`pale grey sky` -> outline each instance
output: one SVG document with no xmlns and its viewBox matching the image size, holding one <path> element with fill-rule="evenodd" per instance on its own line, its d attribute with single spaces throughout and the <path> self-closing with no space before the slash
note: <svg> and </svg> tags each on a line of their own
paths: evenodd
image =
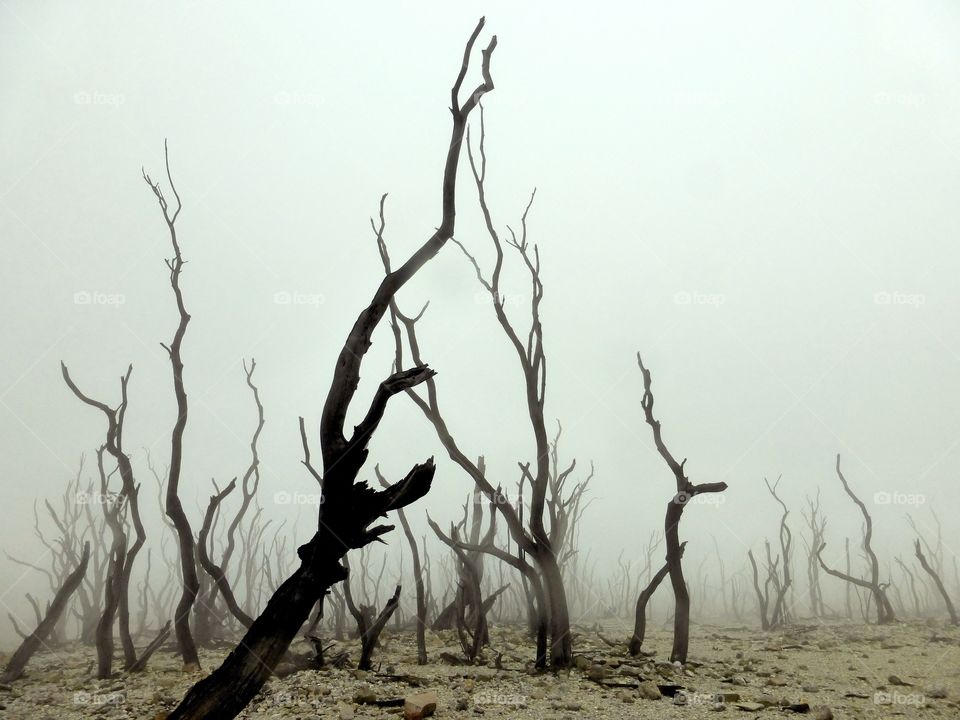
<svg viewBox="0 0 960 720">
<path fill-rule="evenodd" d="M 80 386 L 101 399 L 118 398 L 120 373 L 133 362 L 126 444 L 140 465 L 143 446 L 163 461 L 174 410 L 167 359 L 158 344 L 172 335 L 176 317 L 162 259 L 170 252 L 162 218 L 139 168 L 162 178 L 164 137 L 184 208 L 178 225 L 185 255 L 184 292 L 193 318 L 184 349 L 191 408 L 183 491 L 197 523 L 211 484 L 242 472 L 254 417 L 239 362 L 254 355 L 267 418 L 262 444 L 266 511 L 281 519 L 293 511 L 269 503 L 274 492 L 314 490 L 300 463 L 297 415 L 316 422 L 338 348 L 382 273 L 367 219 L 387 191 L 387 237 L 394 257 L 406 255 L 430 233 L 439 216 L 440 169 L 449 133 L 448 94 L 466 38 L 481 13 L 499 40 L 492 68 L 497 89 L 486 98 L 490 199 L 498 227 L 516 223 L 533 187 L 538 191 L 528 224 L 543 258 L 549 414 L 565 424 L 564 452 L 597 467 L 583 541 L 598 554 L 636 551 L 661 518 L 673 481 L 655 452 L 641 414 L 637 349 L 651 369 L 666 440 L 697 481 L 725 480 L 730 486 L 722 506 L 693 508 L 684 522 L 693 564 L 712 549 L 713 532 L 739 568 L 749 545 L 776 531 L 776 512 L 761 479 L 784 474 L 782 489 L 798 517 L 803 496 L 822 486 L 833 547 L 859 532 L 859 521 L 833 474 L 834 455 L 842 452 L 848 478 L 866 500 L 878 492 L 923 493 L 925 506 L 872 505 L 883 550 L 909 554 L 903 513 L 927 520 L 932 506 L 946 519 L 960 501 L 960 295 L 957 290 L 960 177 L 960 9 L 952 2 L 512 3 L 220 3 L 37 3 L 0 0 L 0 303 L 0 429 L 3 517 L 0 546 L 33 553 L 31 502 L 55 494 L 102 439 L 102 419 L 72 398 L 60 379 L 59 360 L 66 360 Z M 483 453 L 507 486 L 532 452 L 518 368 L 465 259 L 450 245 L 401 295 L 408 311 L 432 301 L 420 332 L 425 357 L 436 370 L 449 425 L 470 455 Z M 448 518 L 471 485 L 444 455 L 413 405 L 397 398 L 373 444 L 372 455 L 393 479 L 431 453 L 440 460 L 434 491 L 411 515 Z M 469 173 L 461 172 L 457 239 L 490 260 Z M 384 325 L 364 366 L 361 399 L 389 372 L 393 340 Z M 521 316 L 527 284 L 515 273 L 511 311 Z M 0 559 L 4 587 L 22 573 Z M 278 293 L 299 294 L 302 304 L 278 304 Z M 955 522 L 946 526 L 948 544 L 960 546 Z M 2 603 L 19 606 L 21 592 L 11 591 Z"/>
</svg>

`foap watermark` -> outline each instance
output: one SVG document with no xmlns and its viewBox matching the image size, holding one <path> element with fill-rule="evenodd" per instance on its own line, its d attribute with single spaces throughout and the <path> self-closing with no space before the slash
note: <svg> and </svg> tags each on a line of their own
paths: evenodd
<svg viewBox="0 0 960 720">
<path fill-rule="evenodd" d="M 106 692 L 102 693 L 100 692 L 76 691 L 73 696 L 73 702 L 75 705 L 94 706 L 119 705 L 126 702 L 126 696 L 123 692 L 117 691 Z"/>
<path fill-rule="evenodd" d="M 886 491 L 881 491 L 874 494 L 873 499 L 875 504 L 880 505 L 892 505 L 915 506 L 925 505 L 926 501 L 925 495 L 917 493 L 908 493 L 897 491 L 890 492 Z"/>
<path fill-rule="evenodd" d="M 485 290 L 481 290 L 474 293 L 474 303 L 477 305 L 491 305 L 495 302 L 501 306 L 510 307 L 518 307 L 525 303 L 527 297 L 521 294 L 497 292 L 496 295 Z"/>
<path fill-rule="evenodd" d="M 896 705 L 920 707 L 926 705 L 926 699 L 924 695 L 920 693 L 902 693 L 896 690 L 891 691 L 879 691 L 874 694 L 873 700 L 875 705 Z"/>
<path fill-rule="evenodd" d="M 299 306 L 318 307 L 324 304 L 326 300 L 324 294 L 286 291 L 276 291 L 273 296 L 273 301 L 275 305 L 292 306 Z"/>
<path fill-rule="evenodd" d="M 73 94 L 73 101 L 76 105 L 87 106 L 101 106 L 118 107 L 124 104 L 126 100 L 124 95 L 119 93 L 112 93 L 97 91 L 79 90 Z"/>
<path fill-rule="evenodd" d="M 726 499 L 722 493 L 712 492 L 705 492 L 692 494 L 682 492 L 675 495 L 673 499 L 673 503 L 687 506 L 692 505 L 701 505 L 718 507 L 724 504 Z"/>
<path fill-rule="evenodd" d="M 116 502 L 119 496 L 113 493 L 104 493 L 89 491 L 81 491 L 76 494 L 76 504 L 85 505 L 89 504 L 94 505 L 107 505 Z"/>
<path fill-rule="evenodd" d="M 273 500 L 276 505 L 306 505 L 317 506 L 321 505 L 324 501 L 322 493 L 306 493 L 281 491 L 274 494 Z"/>
<path fill-rule="evenodd" d="M 707 306 L 718 307 L 722 305 L 726 302 L 726 296 L 718 293 L 704 293 L 696 291 L 679 291 L 674 294 L 673 299 L 674 304 L 684 306 Z"/>
<path fill-rule="evenodd" d="M 924 294 L 903 292 L 899 291 L 879 291 L 874 293 L 873 300 L 874 304 L 884 306 L 906 306 L 918 309 L 924 305 L 926 301 L 926 297 Z"/>
<path fill-rule="evenodd" d="M 279 691 L 268 695 L 268 703 L 276 707 L 300 707 L 307 706 L 318 707 L 321 705 L 321 701 L 315 693 L 303 692 Z"/>
<path fill-rule="evenodd" d="M 281 90 L 276 93 L 273 98 L 274 105 L 283 106 L 299 106 L 318 107 L 323 104 L 323 96 L 317 93 L 300 91 Z"/>
<path fill-rule="evenodd" d="M 527 696 L 520 694 L 513 693 L 481 692 L 473 695 L 473 701 L 476 706 L 503 706 L 522 707 L 527 704 Z"/>
<path fill-rule="evenodd" d="M 706 706 L 712 708 L 716 706 L 725 704 L 725 696 L 720 693 L 712 693 L 690 692 L 680 690 L 673 697 L 673 704 L 677 705 L 696 706 Z"/>
<path fill-rule="evenodd" d="M 91 290 L 82 290 L 73 293 L 73 304 L 79 305 L 104 306 L 118 308 L 126 303 L 125 295 L 118 293 L 114 293 Z"/>
</svg>

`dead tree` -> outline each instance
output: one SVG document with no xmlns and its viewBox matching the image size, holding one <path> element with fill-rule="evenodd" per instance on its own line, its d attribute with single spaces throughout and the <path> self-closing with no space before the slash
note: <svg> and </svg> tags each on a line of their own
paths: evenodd
<svg viewBox="0 0 960 720">
<path fill-rule="evenodd" d="M 663 441 L 660 423 L 653 414 L 654 400 L 651 373 L 643 364 L 639 352 L 636 358 L 643 377 L 644 391 L 641 402 L 646 422 L 651 428 L 657 450 L 673 474 L 676 482 L 676 494 L 668 504 L 665 516 L 665 534 L 667 549 L 667 562 L 675 600 L 674 638 L 670 661 L 686 663 L 689 640 L 690 599 L 682 568 L 682 555 L 679 537 L 679 523 L 685 508 L 690 500 L 700 494 L 721 492 L 728 488 L 725 482 L 692 484 L 685 474 L 686 458 L 678 463 Z"/>
<path fill-rule="evenodd" d="M 45 615 L 32 634 L 26 637 L 7 663 L 3 673 L 0 677 L 0 683 L 5 684 L 12 682 L 22 676 L 24 670 L 35 651 L 42 645 L 58 622 L 72 594 L 79 586 L 86 571 L 90 555 L 90 547 L 88 541 L 84 546 L 77 568 L 67 576 L 52 600 Z"/>
<path fill-rule="evenodd" d="M 463 541 L 475 548 L 464 554 L 458 548 L 454 551 L 457 581 L 454 596 L 434 620 L 432 627 L 434 631 L 458 628 L 464 621 L 467 608 L 475 616 L 478 609 L 478 595 L 471 590 L 474 582 L 479 586 L 483 580 L 484 569 L 483 560 L 484 548 L 488 548 L 494 541 L 495 525 L 494 509 L 490 507 L 490 520 L 488 532 L 481 538 L 483 514 L 482 496 L 477 490 L 472 495 L 472 514 L 469 502 L 463 505 L 463 516 L 449 536 L 444 535 L 434 523 L 429 523 L 434 532 L 443 543 L 449 546 L 455 535 L 458 542 Z M 481 456 L 478 460 L 478 467 L 485 469 L 485 460 Z"/>
<path fill-rule="evenodd" d="M 374 617 L 374 607 L 377 603 L 377 598 L 373 598 L 373 604 L 356 603 L 353 598 L 348 577 L 343 584 L 343 595 L 347 609 L 354 618 L 357 626 L 357 634 L 361 643 L 361 652 L 357 670 L 370 670 L 372 666 L 372 658 L 373 652 L 379 642 L 379 637 L 391 616 L 396 610 L 399 604 L 399 595 L 402 587 L 397 585 L 394 594 L 388 601 L 378 616 Z M 351 568 L 347 555 L 342 562 L 349 573 Z M 362 578 L 366 577 L 366 566 L 364 562 Z"/>
<path fill-rule="evenodd" d="M 137 654 L 130 630 L 129 590 L 131 573 L 136 558 L 146 541 L 146 535 L 139 511 L 139 486 L 135 480 L 130 459 L 123 448 L 123 430 L 128 401 L 127 389 L 132 369 L 132 364 L 121 379 L 121 401 L 117 408 L 113 408 L 84 394 L 73 381 L 65 364 L 61 363 L 62 375 L 68 387 L 79 400 L 103 413 L 107 421 L 106 439 L 104 447 L 116 463 L 121 481 L 121 490 L 118 497 L 119 504 L 123 506 L 133 525 L 135 537 L 131 545 L 123 549 L 124 557 L 116 559 L 120 566 L 113 568 L 116 584 L 115 588 L 120 641 L 123 649 L 125 669 L 129 669 L 137 660 Z"/>
<path fill-rule="evenodd" d="M 815 617 L 822 617 L 826 615 L 826 608 L 823 598 L 820 582 L 819 565 L 816 555 L 816 550 L 823 541 L 826 519 L 821 515 L 820 500 L 820 491 L 818 487 L 815 499 L 807 498 L 807 511 L 803 513 L 810 535 L 809 542 L 803 537 L 807 552 L 807 576 L 809 600 L 811 611 Z"/>
<path fill-rule="evenodd" d="M 97 679 L 105 679 L 111 677 L 114 646 L 113 627 L 120 602 L 124 560 L 127 548 L 127 538 L 124 530 L 125 516 L 125 508 L 122 494 L 110 494 L 108 485 L 110 476 L 106 473 L 103 462 L 104 447 L 97 450 L 97 461 L 100 480 L 100 495 L 106 524 L 110 528 L 112 541 L 109 551 L 109 558 L 104 585 L 104 598 L 102 612 L 95 631 L 95 642 L 97 653 Z"/>
<path fill-rule="evenodd" d="M 493 89 L 489 63 L 497 42 L 494 36 L 482 54 L 483 81 L 462 105 L 458 97 L 468 69 L 473 46 L 484 25 L 482 18 L 466 44 L 462 64 L 451 92 L 453 126 L 443 174 L 441 223 L 431 237 L 400 267 L 383 278 L 370 303 L 358 316 L 340 353 L 320 418 L 320 444 L 324 471 L 322 475 L 313 467 L 305 432 L 300 435 L 304 446 L 304 465 L 323 488 L 316 534 L 297 550 L 301 565 L 277 590 L 239 644 L 218 669 L 192 687 L 168 720 L 227 720 L 235 717 L 257 694 L 320 598 L 349 574 L 340 562 L 347 552 L 380 539 L 393 526 L 371 524 L 389 512 L 413 503 L 429 491 L 435 469 L 432 459 L 415 466 L 403 480 L 378 493 L 356 478 L 367 460 L 367 444 L 379 424 L 390 398 L 425 381 L 434 374 L 426 365 L 396 372 L 380 384 L 363 419 L 348 438 L 344 431 L 346 415 L 358 387 L 362 361 L 371 344 L 371 336 L 398 291 L 443 247 L 454 231 L 456 175 L 467 118 L 482 96 Z"/>
<path fill-rule="evenodd" d="M 833 569 L 827 566 L 822 557 L 826 543 L 822 542 L 817 550 L 817 559 L 822 569 L 829 574 L 870 592 L 876 606 L 878 624 L 887 624 L 895 621 L 895 614 L 886 594 L 886 584 L 881 583 L 879 577 L 879 562 L 871 546 L 872 532 L 872 519 L 863 503 L 850 487 L 840 468 L 840 454 L 836 459 L 836 471 L 845 491 L 858 507 L 864 519 L 863 549 L 870 565 L 870 579 L 866 580 L 852 576 L 849 571 L 845 573 Z"/>
<path fill-rule="evenodd" d="M 427 618 L 427 602 L 423 568 L 417 543 L 403 509 L 398 509 L 397 514 L 409 546 L 411 553 L 416 596 L 416 631 L 418 665 L 426 665 L 428 661 L 425 633 Z M 381 473 L 378 464 L 374 470 L 382 487 L 389 487 L 389 483 Z"/>
<path fill-rule="evenodd" d="M 669 574 L 670 566 L 666 561 L 661 568 L 655 573 L 646 586 L 640 593 L 636 602 L 634 630 L 629 645 L 629 651 L 631 655 L 636 656 L 642 653 L 642 645 L 645 638 L 645 633 L 647 617 L 647 606 L 650 599 L 663 580 Z M 682 557 L 687 543 L 685 541 L 680 544 L 680 556 Z"/>
<path fill-rule="evenodd" d="M 777 489 L 781 479 L 779 476 L 777 481 L 771 485 L 765 477 L 764 481 L 767 489 L 783 510 L 779 527 L 780 552 L 782 579 L 779 575 L 775 566 L 769 562 L 769 544 L 767 545 L 768 563 L 768 571 L 772 576 L 773 582 L 777 593 L 775 598 L 770 620 L 770 627 L 775 628 L 790 622 L 790 617 L 786 604 L 786 595 L 791 585 L 792 579 L 790 569 L 791 564 L 792 534 L 786 521 L 789 513 L 787 506 L 777 493 Z"/>
<path fill-rule="evenodd" d="M 950 597 L 939 574 L 931 565 L 922 551 L 921 541 L 918 537 L 915 542 L 914 548 L 915 554 L 923 569 L 932 579 L 943 599 L 945 604 L 952 624 L 956 625 L 960 624 L 956 610 Z"/>
<path fill-rule="evenodd" d="M 196 552 L 193 533 L 179 496 L 183 451 L 183 439 L 188 417 L 188 402 L 183 378 L 182 343 L 191 317 L 185 307 L 180 279 L 184 264 L 176 228 L 176 221 L 182 208 L 182 204 L 171 175 L 168 149 L 165 141 L 165 165 L 167 180 L 176 202 L 175 209 L 170 206 L 158 182 L 154 182 L 146 172 L 142 171 L 143 178 L 155 195 L 167 227 L 174 256 L 165 261 L 169 271 L 169 280 L 175 299 L 179 320 L 171 344 L 161 344 L 167 352 L 171 365 L 177 414 L 171 436 L 171 448 L 166 487 L 165 511 L 175 528 L 178 539 L 182 582 L 182 592 L 174 615 L 174 630 L 185 669 L 199 669 L 199 658 L 190 626 L 190 615 L 199 592 Z"/>
<path fill-rule="evenodd" d="M 88 487 L 86 497 L 81 482 L 85 457 L 81 455 L 78 471 L 68 483 L 60 499 L 60 508 L 56 509 L 50 499 L 44 499 L 43 504 L 46 514 L 58 530 L 59 536 L 51 541 L 42 528 L 37 502 L 33 502 L 34 533 L 46 551 L 45 556 L 49 558 L 49 565 L 45 567 L 32 562 L 22 560 L 5 550 L 4 555 L 13 563 L 40 573 L 46 578 L 51 596 L 55 595 L 65 579 L 78 564 L 76 550 L 88 533 L 83 529 L 84 509 L 90 507 L 84 502 L 93 492 L 92 485 Z M 91 598 L 82 582 L 76 591 L 82 611 L 73 610 L 73 614 L 81 623 L 81 640 L 88 641 L 90 637 L 84 631 L 96 624 L 97 616 L 96 601 Z M 46 647 L 66 643 L 65 627 L 67 616 L 62 614 L 59 621 L 53 628 L 45 641 Z M 32 608 L 38 625 L 42 621 L 43 613 L 32 594 L 27 592 L 26 596 Z M 20 628 L 12 613 L 8 614 L 15 631 L 22 640 L 29 636 Z M 93 547 L 99 552 L 99 543 Z"/>
<path fill-rule="evenodd" d="M 757 597 L 761 621 L 761 628 L 765 631 L 771 628 L 768 614 L 769 604 L 769 589 L 770 577 L 769 572 L 762 590 L 759 580 L 759 573 L 756 560 L 751 550 L 748 550 L 748 558 L 751 565 L 753 586 Z"/>
<path fill-rule="evenodd" d="M 250 627 L 254 621 L 243 611 L 236 600 L 229 582 L 226 577 L 223 567 L 214 563 L 209 557 L 209 535 L 214 516 L 224 498 L 230 494 L 236 487 L 236 477 L 223 490 L 216 493 L 211 497 L 197 540 L 198 560 L 205 571 L 213 581 L 231 614 L 246 628 Z M 212 600 L 214 596 L 211 592 L 206 596 Z"/>
<path fill-rule="evenodd" d="M 483 555 L 491 553 L 496 533 L 496 511 L 490 506 L 488 530 L 481 539 L 482 506 L 479 501 L 480 495 L 478 491 L 474 495 L 474 510 L 469 539 L 461 538 L 461 531 L 466 532 L 468 518 L 465 504 L 463 520 L 458 524 L 451 523 L 449 534 L 444 533 L 428 515 L 428 524 L 440 540 L 452 549 L 457 559 L 457 574 L 458 580 L 450 615 L 454 626 L 457 630 L 462 649 L 467 660 L 471 663 L 478 658 L 482 647 L 489 644 L 489 630 L 486 617 L 498 597 L 506 590 L 506 586 L 502 586 L 485 599 L 482 594 L 483 566 Z"/>
<path fill-rule="evenodd" d="M 920 599 L 916 589 L 916 579 L 913 573 L 899 556 L 894 559 L 908 579 L 908 584 L 913 602 L 915 616 L 920 617 L 922 613 Z"/>
<path fill-rule="evenodd" d="M 569 609 L 561 564 L 565 556 L 562 545 L 570 522 L 565 519 L 579 501 L 568 503 L 577 490 L 564 497 L 551 494 L 564 486 L 563 482 L 551 484 L 551 477 L 569 476 L 575 464 L 552 476 L 551 448 L 544 413 L 546 381 L 546 365 L 540 309 L 543 294 L 538 247 L 528 241 L 527 218 L 535 193 L 531 197 L 522 215 L 519 234 L 508 227 L 510 239 L 503 239 L 495 228 L 486 197 L 485 181 L 486 169 L 485 134 L 482 109 L 478 165 L 468 138 L 468 155 L 487 232 L 497 256 L 494 266 L 488 277 L 465 246 L 453 239 L 469 261 L 485 293 L 489 295 L 496 319 L 518 359 L 523 377 L 526 403 L 535 445 L 535 462 L 521 463 L 520 495 L 515 505 L 507 500 L 500 484 L 495 487 L 483 469 L 463 452 L 448 428 L 440 410 L 436 385 L 428 379 L 426 397 L 410 392 L 413 400 L 433 426 L 441 443 L 453 461 L 461 467 L 504 519 L 511 540 L 516 546 L 516 553 L 492 547 L 487 552 L 518 570 L 536 609 L 537 667 L 545 665 L 546 638 L 542 635 L 549 630 L 550 662 L 555 667 L 567 667 L 573 659 Z M 529 330 L 519 331 L 507 315 L 501 285 L 505 244 L 516 250 L 529 278 L 531 291 Z M 404 328 L 413 364 L 421 363 L 416 323 L 422 315 L 411 317 L 403 315 L 394 303 L 390 309 L 395 328 L 397 368 L 403 365 L 400 323 Z M 389 273 L 390 261 L 382 235 L 382 217 L 377 239 L 385 269 Z M 520 508 L 525 504 L 524 488 L 529 488 L 529 510 L 525 522 Z M 461 549 L 469 551 L 477 549 L 461 543 Z"/>
</svg>

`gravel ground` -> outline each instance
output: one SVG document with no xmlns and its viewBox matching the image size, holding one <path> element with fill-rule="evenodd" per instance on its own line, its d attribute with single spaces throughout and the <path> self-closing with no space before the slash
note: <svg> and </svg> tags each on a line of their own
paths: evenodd
<svg viewBox="0 0 960 720">
<path fill-rule="evenodd" d="M 511 720 L 595 718 L 702 718 L 724 713 L 789 716 L 801 711 L 811 718 L 960 718 L 960 630 L 940 624 L 901 623 L 888 627 L 810 621 L 780 632 L 762 633 L 753 628 L 709 625 L 693 626 L 689 664 L 683 669 L 666 662 L 672 637 L 666 628 L 651 627 L 645 649 L 655 654 L 648 658 L 631 658 L 617 641 L 627 630 L 610 624 L 576 628 L 577 667 L 561 674 L 532 674 L 528 663 L 533 648 L 518 629 L 494 629 L 494 648 L 501 653 L 498 668 L 490 648 L 482 665 L 457 665 L 441 659 L 441 652 L 460 657 L 454 634 L 429 634 L 430 665 L 416 666 L 413 633 L 385 631 L 375 673 L 333 668 L 274 678 L 240 717 L 261 718 L 396 718 L 404 715 L 401 706 L 380 707 L 373 702 L 399 700 L 416 692 L 435 691 L 439 699 L 435 718 L 505 717 Z M 31 720 L 85 718 L 163 718 L 200 674 L 184 672 L 170 648 L 157 653 L 146 673 L 103 681 L 92 680 L 93 649 L 76 646 L 36 655 L 23 679 L 0 689 L 0 718 Z M 202 653 L 203 668 L 213 669 L 229 648 Z M 357 659 L 357 644 L 346 642 L 327 651 L 328 659 L 340 650 Z M 677 686 L 683 687 L 676 697 L 656 696 Z M 309 652 L 305 643 L 294 648 L 297 653 Z"/>
</svg>

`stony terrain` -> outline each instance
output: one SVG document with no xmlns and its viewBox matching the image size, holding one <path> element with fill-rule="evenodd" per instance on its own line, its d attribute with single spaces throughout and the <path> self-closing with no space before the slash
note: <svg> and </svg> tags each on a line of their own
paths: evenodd
<svg viewBox="0 0 960 720">
<path fill-rule="evenodd" d="M 782 632 L 760 633 L 754 628 L 700 625 L 694 627 L 690 662 L 683 671 L 665 661 L 671 635 L 661 627 L 651 628 L 646 648 L 656 654 L 648 658 L 631 658 L 618 642 L 626 629 L 609 625 L 577 628 L 577 668 L 562 674 L 532 674 L 527 666 L 532 647 L 517 629 L 498 629 L 492 634 L 500 659 L 489 648 L 485 665 L 455 665 L 458 650 L 453 633 L 429 636 L 430 666 L 416 666 L 412 633 L 385 631 L 377 672 L 363 673 L 348 668 L 307 671 L 272 680 L 241 718 L 394 718 L 404 716 L 403 699 L 418 693 L 436 692 L 438 718 L 473 718 L 486 715 L 521 720 L 537 718 L 716 718 L 717 713 L 786 716 L 802 713 L 811 718 L 960 718 L 960 630 L 939 624 L 897 624 L 892 628 L 811 621 Z M 91 648 L 70 647 L 35 656 L 27 677 L 0 689 L 0 717 L 15 720 L 86 718 L 163 718 L 198 675 L 183 672 L 175 655 L 161 651 L 144 674 L 105 681 L 92 680 L 93 656 Z M 356 659 L 357 645 L 344 642 L 327 651 L 328 658 L 343 650 Z M 203 653 L 204 667 L 213 668 L 226 649 Z"/>
</svg>

